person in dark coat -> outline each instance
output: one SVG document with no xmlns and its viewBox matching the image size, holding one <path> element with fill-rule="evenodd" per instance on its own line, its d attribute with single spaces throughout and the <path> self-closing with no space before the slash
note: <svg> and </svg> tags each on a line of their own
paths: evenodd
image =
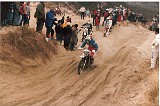
<svg viewBox="0 0 160 106">
<path fill-rule="evenodd" d="M 66 28 L 65 26 L 63 30 L 64 38 L 64 48 L 67 50 L 69 50 L 70 38 L 71 40 L 72 33 L 72 29 L 70 25 L 70 22 L 68 22 Z"/>
<path fill-rule="evenodd" d="M 13 21 L 14 9 L 13 11 L 14 6 L 14 2 L 9 2 L 9 10 L 7 11 L 7 15 L 6 20 L 7 18 L 7 24 L 9 25 L 13 25 Z"/>
<path fill-rule="evenodd" d="M 13 25 L 15 26 L 19 26 L 20 24 L 20 20 L 21 22 L 20 17 L 20 2 L 14 2 L 14 7 L 13 11 L 14 9 L 14 14 Z"/>
<path fill-rule="evenodd" d="M 1 26 L 6 26 L 7 24 L 7 12 L 9 11 L 10 7 L 10 2 L 1 2 L 1 24 L 0 22 Z"/>
<path fill-rule="evenodd" d="M 63 36 L 63 28 L 61 26 L 61 19 L 60 21 L 59 19 L 58 24 L 57 23 L 55 27 L 56 35 L 56 40 L 60 42 L 60 46 L 62 44 Z"/>
<path fill-rule="evenodd" d="M 97 14 L 97 10 L 94 10 L 93 13 L 93 18 L 92 16 L 93 20 L 93 26 L 95 26 L 95 21 Z"/>
<path fill-rule="evenodd" d="M 34 16 L 37 20 L 37 24 L 36 31 L 41 33 L 44 25 L 45 19 L 45 9 L 44 2 L 40 2 L 37 7 L 36 10 L 35 14 L 34 15 Z"/>
<path fill-rule="evenodd" d="M 74 48 L 78 41 L 78 36 L 77 36 L 79 31 L 78 30 L 78 24 L 74 24 L 76 25 L 73 25 L 72 30 L 72 34 L 70 42 L 70 49 L 72 52 Z"/>
</svg>

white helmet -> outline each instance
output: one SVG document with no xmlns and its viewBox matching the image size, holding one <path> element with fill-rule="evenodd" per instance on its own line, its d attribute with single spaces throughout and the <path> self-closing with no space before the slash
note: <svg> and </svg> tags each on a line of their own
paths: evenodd
<svg viewBox="0 0 160 106">
<path fill-rule="evenodd" d="M 89 28 L 85 28 L 83 29 L 87 31 L 88 29 Z"/>
<path fill-rule="evenodd" d="M 90 40 L 91 38 L 90 34 L 89 36 L 88 34 L 85 39 Z"/>
<path fill-rule="evenodd" d="M 90 24 L 91 23 L 89 19 L 88 24 Z"/>
</svg>

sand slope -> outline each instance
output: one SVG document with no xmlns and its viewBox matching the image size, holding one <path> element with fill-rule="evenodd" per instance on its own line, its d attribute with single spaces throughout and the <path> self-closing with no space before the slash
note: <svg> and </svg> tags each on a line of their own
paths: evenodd
<svg viewBox="0 0 160 106">
<path fill-rule="evenodd" d="M 93 36 L 99 46 L 99 49 L 97 53 L 95 58 L 95 62 L 91 70 L 84 71 L 79 77 L 77 74 L 77 68 L 80 57 L 82 50 L 70 51 L 65 51 L 62 46 L 58 46 L 57 48 L 59 52 L 55 55 L 52 55 L 52 58 L 45 63 L 32 64 L 32 67 L 28 67 L 21 71 L 19 67 L 12 69 L 11 64 L 15 64 L 14 62 L 10 63 L 6 63 L 1 60 L 0 83 L 0 106 L 65 106 L 158 106 L 158 67 L 153 71 L 150 70 L 150 64 L 151 44 L 154 37 L 154 33 L 144 28 L 141 25 L 124 22 L 120 23 L 113 28 L 111 34 L 107 37 L 103 37 L 103 28 L 101 27 L 100 31 L 96 31 L 94 26 Z M 85 18 L 85 20 L 81 20 L 79 16 L 68 14 L 72 19 L 73 23 L 78 23 L 80 27 L 83 24 L 89 20 L 89 18 Z M 34 18 L 30 23 L 31 28 L 36 26 Z M 32 3 L 32 10 L 34 10 L 36 5 Z M 79 40 L 81 37 L 81 32 L 79 35 Z M 82 43 L 79 41 L 78 46 Z M 34 12 L 32 11 L 32 17 Z M 61 18 L 58 15 L 57 18 Z"/>
</svg>

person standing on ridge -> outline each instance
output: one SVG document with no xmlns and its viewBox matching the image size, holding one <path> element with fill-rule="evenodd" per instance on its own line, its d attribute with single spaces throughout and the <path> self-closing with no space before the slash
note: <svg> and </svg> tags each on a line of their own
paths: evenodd
<svg viewBox="0 0 160 106">
<path fill-rule="evenodd" d="M 80 8 L 81 15 L 81 19 L 85 20 L 84 19 L 84 15 L 86 11 L 85 7 L 84 6 Z"/>
<path fill-rule="evenodd" d="M 50 11 L 47 12 L 46 17 L 45 25 L 47 29 L 46 32 L 46 39 L 50 38 L 50 36 L 52 40 L 53 38 L 54 30 L 52 29 L 55 19 L 53 13 L 54 15 L 54 8 L 55 7 L 51 6 Z"/>
<path fill-rule="evenodd" d="M 97 14 L 95 21 L 96 26 L 96 30 L 101 30 L 99 29 L 100 21 L 100 14 Z"/>
<path fill-rule="evenodd" d="M 152 47 L 151 58 L 151 69 L 154 69 L 156 64 L 156 61 L 158 57 L 159 53 L 159 28 L 156 28 L 155 31 L 156 36 L 152 43 Z"/>
<path fill-rule="evenodd" d="M 20 20 L 21 22 L 20 17 L 20 2 L 14 2 L 14 16 L 13 25 L 15 26 L 19 26 L 20 24 Z"/>
<path fill-rule="evenodd" d="M 95 21 L 97 14 L 97 10 L 94 10 L 93 13 L 93 18 L 92 16 L 93 20 L 93 26 L 95 26 Z"/>
<path fill-rule="evenodd" d="M 70 50 L 73 51 L 78 41 L 78 36 L 77 36 L 80 31 L 79 29 L 78 31 L 78 24 L 76 24 L 72 26 L 72 35 L 70 41 Z"/>
<path fill-rule="evenodd" d="M 45 19 L 45 9 L 44 2 L 40 2 L 37 7 L 36 10 L 35 15 L 34 13 L 34 17 L 37 19 L 37 24 L 36 31 L 40 33 L 41 33 L 44 25 Z"/>
</svg>

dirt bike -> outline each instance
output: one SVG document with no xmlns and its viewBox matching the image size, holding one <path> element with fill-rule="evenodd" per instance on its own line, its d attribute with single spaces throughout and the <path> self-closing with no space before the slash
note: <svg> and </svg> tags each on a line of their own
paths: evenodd
<svg viewBox="0 0 160 106">
<path fill-rule="evenodd" d="M 80 28 L 84 28 L 83 31 L 82 38 L 81 42 L 83 42 L 85 39 L 87 35 L 92 35 L 93 31 L 91 30 L 89 26 L 83 26 Z"/>
<path fill-rule="evenodd" d="M 84 27 L 80 27 L 83 28 L 84 28 L 83 31 L 82 38 L 82 42 L 83 42 L 88 34 L 88 28 Z"/>
<path fill-rule="evenodd" d="M 79 57 L 81 57 L 81 59 L 78 66 L 78 75 L 79 75 L 85 70 L 89 68 L 90 68 L 94 61 L 93 57 L 92 59 L 90 55 L 90 50 L 87 49 L 87 48 L 83 50 L 83 54 Z"/>
</svg>

